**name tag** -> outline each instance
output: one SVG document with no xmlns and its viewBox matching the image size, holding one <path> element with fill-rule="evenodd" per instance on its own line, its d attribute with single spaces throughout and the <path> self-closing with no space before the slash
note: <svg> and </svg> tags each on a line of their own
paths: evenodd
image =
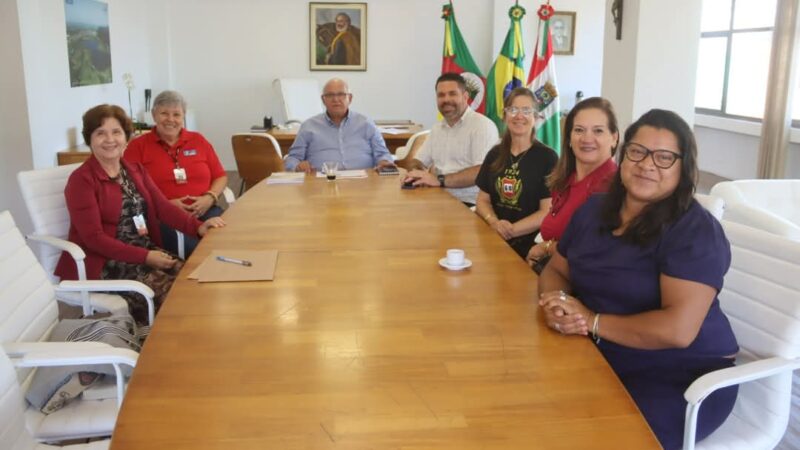
<svg viewBox="0 0 800 450">
<path fill-rule="evenodd" d="M 186 156 L 194 156 L 197 154 L 197 150 L 195 149 L 186 149 L 188 150 L 183 150 L 183 155 Z"/>
<path fill-rule="evenodd" d="M 173 168 L 174 177 L 177 184 L 183 184 L 187 183 L 187 177 L 186 170 L 183 168 L 175 168 L 174 170 Z"/>
<path fill-rule="evenodd" d="M 143 236 L 148 234 L 147 226 L 143 214 L 138 214 L 133 217 L 133 221 L 139 235 Z"/>
</svg>

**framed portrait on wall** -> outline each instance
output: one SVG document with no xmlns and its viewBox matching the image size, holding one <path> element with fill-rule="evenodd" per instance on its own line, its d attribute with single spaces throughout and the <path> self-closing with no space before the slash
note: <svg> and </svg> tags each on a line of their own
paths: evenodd
<svg viewBox="0 0 800 450">
<path fill-rule="evenodd" d="M 559 55 L 573 55 L 574 51 L 576 23 L 576 13 L 565 11 L 555 11 L 550 20 L 550 29 L 553 41 L 554 50 L 554 54 Z"/>
<path fill-rule="evenodd" d="M 310 2 L 309 6 L 310 58 L 310 70 L 345 71 L 366 71 L 367 3 L 320 3 Z"/>
</svg>

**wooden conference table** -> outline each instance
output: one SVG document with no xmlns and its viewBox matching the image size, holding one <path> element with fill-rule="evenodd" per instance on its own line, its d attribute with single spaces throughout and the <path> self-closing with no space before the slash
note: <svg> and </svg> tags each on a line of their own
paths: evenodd
<svg viewBox="0 0 800 450">
<path fill-rule="evenodd" d="M 536 277 L 511 249 L 473 213 L 440 189 L 400 190 L 398 177 L 371 177 L 367 179 L 328 181 L 309 177 L 303 185 L 268 185 L 260 182 L 225 212 L 226 228 L 212 231 L 200 244 L 171 291 L 142 353 L 122 406 L 111 449 L 277 449 L 310 448 L 497 449 L 660 448 L 651 431 L 611 369 L 587 338 L 559 336 L 545 326 L 536 303 Z M 274 282 L 198 283 L 185 278 L 214 249 L 279 249 L 278 263 Z M 443 270 L 437 263 L 447 248 L 462 247 L 474 266 L 460 273 Z"/>
</svg>

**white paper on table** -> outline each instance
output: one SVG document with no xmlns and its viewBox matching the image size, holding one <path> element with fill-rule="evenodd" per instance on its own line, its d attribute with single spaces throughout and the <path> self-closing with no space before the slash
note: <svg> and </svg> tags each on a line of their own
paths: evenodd
<svg viewBox="0 0 800 450">
<path fill-rule="evenodd" d="M 368 176 L 366 170 L 362 169 L 352 169 L 348 170 L 337 170 L 336 173 L 337 178 L 367 178 Z M 321 178 L 325 178 L 326 174 L 320 171 L 316 172 L 316 177 Z"/>
<path fill-rule="evenodd" d="M 379 127 L 379 131 L 383 134 L 396 135 L 406 133 L 410 132 L 409 131 L 406 127 L 406 129 L 391 127 Z"/>
<path fill-rule="evenodd" d="M 300 184 L 304 182 L 305 178 L 305 172 L 275 172 L 270 175 L 266 180 L 266 184 Z"/>
</svg>

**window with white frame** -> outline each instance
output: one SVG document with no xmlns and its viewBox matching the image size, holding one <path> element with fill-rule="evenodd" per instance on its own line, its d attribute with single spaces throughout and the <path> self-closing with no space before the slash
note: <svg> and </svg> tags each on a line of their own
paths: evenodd
<svg viewBox="0 0 800 450">
<path fill-rule="evenodd" d="M 770 60 L 770 53 L 777 0 L 703 0 L 701 26 L 701 34 L 698 58 L 695 105 L 697 112 L 753 120 L 761 120 L 764 109 Z M 795 119 L 800 118 L 800 107 L 796 101 L 794 105 Z"/>
</svg>

